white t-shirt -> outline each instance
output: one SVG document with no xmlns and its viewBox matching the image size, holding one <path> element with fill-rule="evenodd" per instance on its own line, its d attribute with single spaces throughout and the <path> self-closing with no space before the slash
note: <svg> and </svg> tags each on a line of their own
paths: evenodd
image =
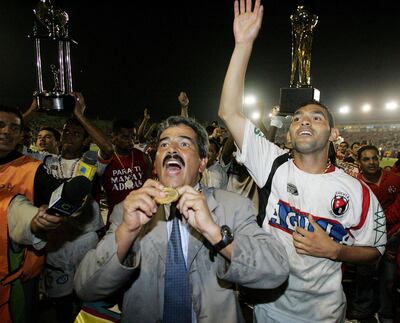
<svg viewBox="0 0 400 323">
<path fill-rule="evenodd" d="M 319 225 L 336 241 L 345 245 L 374 246 L 383 254 L 386 241 L 385 217 L 382 209 L 373 193 L 359 181 L 346 174 L 340 169 L 336 168 L 331 172 L 320 174 L 309 174 L 296 167 L 291 159 L 278 168 L 273 178 L 269 200 L 266 209 L 266 217 L 262 227 L 283 243 L 289 257 L 290 271 L 287 290 L 274 302 L 258 305 L 255 312 L 257 321 L 264 322 L 272 319 L 281 322 L 339 322 L 345 319 L 345 298 L 341 283 L 341 263 L 327 259 L 297 254 L 293 244 L 292 234 L 297 225 L 312 231 L 307 215 L 312 215 Z M 276 157 L 285 153 L 282 149 L 270 142 L 247 120 L 244 135 L 242 151 L 238 151 L 237 160 L 245 164 L 258 186 L 263 187 L 267 180 L 272 164 Z"/>
<path fill-rule="evenodd" d="M 47 296 L 52 297 L 63 297 L 73 292 L 73 280 L 75 272 L 80 262 L 89 250 L 95 248 L 98 241 L 98 237 L 96 231 L 102 228 L 104 224 L 100 211 L 99 205 L 90 194 L 87 203 L 82 213 L 75 217 L 66 218 L 62 225 L 53 231 L 48 244 L 47 264 L 51 266 L 45 267 L 44 278 Z M 43 162 L 48 173 L 59 179 L 68 179 L 76 175 L 80 158 L 70 159 L 63 158 L 59 155 L 49 155 L 44 158 Z"/>
</svg>

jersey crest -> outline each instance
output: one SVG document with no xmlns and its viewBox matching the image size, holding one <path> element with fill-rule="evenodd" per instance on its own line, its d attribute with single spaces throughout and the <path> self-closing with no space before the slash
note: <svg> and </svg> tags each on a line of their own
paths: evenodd
<svg viewBox="0 0 400 323">
<path fill-rule="evenodd" d="M 339 218 L 343 216 L 346 212 L 348 210 L 349 204 L 349 195 L 345 193 L 341 192 L 336 192 L 334 196 L 331 201 L 331 209 L 330 213 L 334 216 Z"/>
</svg>

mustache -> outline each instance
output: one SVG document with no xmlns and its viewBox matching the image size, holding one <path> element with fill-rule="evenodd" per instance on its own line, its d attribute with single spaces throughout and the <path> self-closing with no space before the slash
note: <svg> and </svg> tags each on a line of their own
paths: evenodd
<svg viewBox="0 0 400 323">
<path fill-rule="evenodd" d="M 184 167 L 185 165 L 185 163 L 182 157 L 179 155 L 175 153 L 176 154 L 170 154 L 169 153 L 164 157 L 163 164 L 164 167 L 166 163 L 171 159 L 173 159 L 179 161 Z"/>
</svg>

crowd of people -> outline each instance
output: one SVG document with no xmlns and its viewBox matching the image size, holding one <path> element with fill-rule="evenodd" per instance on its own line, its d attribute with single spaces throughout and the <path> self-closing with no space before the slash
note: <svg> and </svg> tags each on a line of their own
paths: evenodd
<svg viewBox="0 0 400 323">
<path fill-rule="evenodd" d="M 371 129 L 370 125 L 367 130 L 365 125 L 356 125 L 348 126 L 338 125 L 342 139 L 349 143 L 357 142 L 363 145 L 373 145 L 379 148 L 380 158 L 398 159 L 400 152 L 398 145 L 400 138 L 400 125 L 380 125 L 376 124 Z M 41 113 L 31 122 L 26 130 L 28 133 L 27 142 L 31 142 L 32 138 L 32 134 L 37 134 L 44 124 L 48 125 L 56 129 L 61 129 L 65 118 L 59 116 L 49 115 Z M 150 109 L 145 109 L 144 113 L 145 117 L 148 121 L 145 126 L 143 135 L 136 137 L 136 144 L 141 143 L 141 147 L 145 146 L 152 132 L 148 133 L 149 129 L 154 130 L 159 124 L 150 118 Z M 282 127 L 276 130 L 275 142 L 279 145 L 284 146 L 289 125 L 284 119 Z M 105 133 L 108 134 L 112 131 L 112 120 L 97 120 L 92 120 L 95 125 Z M 214 128 L 218 125 L 217 121 L 201 123 L 205 128 L 210 127 L 206 130 L 212 134 Z M 134 121 L 135 129 L 138 129 L 143 119 Z M 223 127 L 218 126 L 221 130 L 222 135 L 226 138 L 227 134 Z M 36 143 L 34 142 L 31 148 L 36 149 Z M 349 149 L 346 154 L 350 153 Z M 338 141 L 337 145 L 341 144 Z"/>
<path fill-rule="evenodd" d="M 371 129 L 365 129 L 365 126 L 356 125 L 348 126 L 338 125 L 341 137 L 347 142 L 350 143 L 357 142 L 364 145 L 369 144 L 376 146 L 379 150 L 381 157 L 390 158 L 398 158 L 400 151 L 399 147 L 400 135 L 399 133 L 400 125 L 396 124 L 397 127 L 389 127 L 378 125 Z M 281 130 L 277 133 L 276 140 L 277 143 L 284 143 L 286 140 L 286 132 L 289 125 L 284 124 Z"/>
<path fill-rule="evenodd" d="M 242 114 L 245 77 L 255 40 L 262 24 L 263 8 L 259 0 L 234 3 L 234 28 L 235 45 L 223 84 L 218 114 L 224 124 L 216 121 L 204 126 L 189 117 L 189 97 L 184 91 L 178 94 L 179 112 L 160 123 L 152 123 L 149 110 L 145 109 L 139 125 L 128 119 L 113 120 L 110 136 L 85 115 L 86 105 L 82 93 L 71 93 L 75 101 L 72 118 L 59 120 L 59 125 L 40 124 L 35 117 L 39 110 L 36 99 L 23 115 L 17 108 L 0 106 L 0 258 L 0 317 L 2 322 L 73 322 L 87 307 L 104 319 L 104 312 L 94 310 L 99 302 L 106 302 L 108 307 L 117 306 L 120 312 L 115 320 L 126 322 L 338 322 L 373 319 L 377 315 L 380 322 L 400 321 L 400 162 L 385 170 L 380 167 L 381 152 L 377 146 L 341 137 L 328 108 L 320 102 L 312 100 L 300 105 L 291 117 L 285 144 L 275 144 L 276 133 L 288 119 L 281 117 L 275 108 L 269 125 L 253 123 Z M 354 276 L 352 288 L 346 288 L 345 279 L 352 272 Z M 85 182 L 91 188 L 82 197 L 79 192 L 84 190 Z"/>
</svg>

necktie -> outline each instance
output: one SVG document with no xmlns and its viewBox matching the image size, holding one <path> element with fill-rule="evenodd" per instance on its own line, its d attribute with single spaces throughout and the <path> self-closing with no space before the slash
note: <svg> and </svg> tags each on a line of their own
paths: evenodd
<svg viewBox="0 0 400 323">
<path fill-rule="evenodd" d="M 181 239 L 179 225 L 178 221 L 180 216 L 179 212 L 174 205 L 171 208 L 171 214 L 173 217 L 173 222 L 171 234 L 167 246 L 167 256 L 165 268 L 164 306 L 163 321 L 165 323 L 191 323 L 192 311 L 191 297 L 188 274 L 184 256 L 182 249 Z"/>
</svg>

